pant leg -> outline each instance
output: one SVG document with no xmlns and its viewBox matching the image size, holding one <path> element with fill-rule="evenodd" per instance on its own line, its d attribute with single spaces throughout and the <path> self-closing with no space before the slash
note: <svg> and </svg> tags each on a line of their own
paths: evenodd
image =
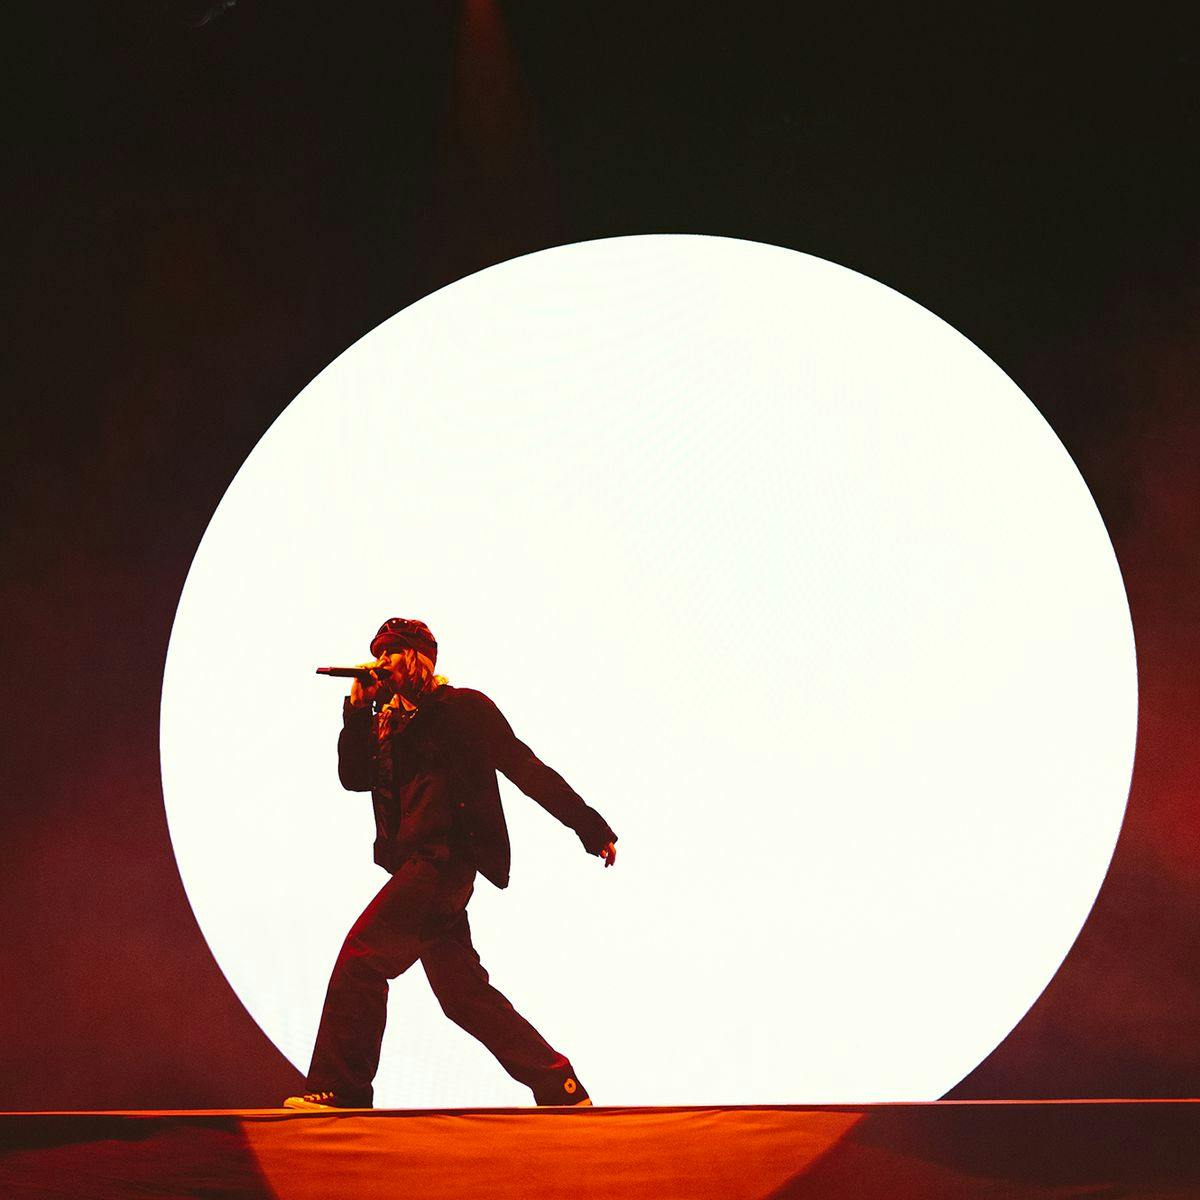
<svg viewBox="0 0 1200 1200">
<path fill-rule="evenodd" d="M 532 1089 L 538 1105 L 571 1104 L 587 1095 L 578 1084 L 568 1059 L 550 1046 L 532 1025 L 516 1011 L 506 997 L 491 985 L 472 943 L 466 910 L 458 914 L 446 935 L 427 947 L 420 957 L 432 989 L 446 1016 L 486 1046 L 510 1076 Z"/>
<path fill-rule="evenodd" d="M 384 886 L 352 926 L 337 957 L 330 979 L 308 1077 L 308 1087 L 313 1091 L 331 1090 L 350 1104 L 370 1106 L 373 1096 L 372 1082 L 377 1071 L 387 1013 L 388 981 L 405 972 L 420 956 L 431 938 L 440 936 L 455 914 L 443 911 L 444 891 L 438 865 L 417 857 L 404 864 Z"/>
</svg>

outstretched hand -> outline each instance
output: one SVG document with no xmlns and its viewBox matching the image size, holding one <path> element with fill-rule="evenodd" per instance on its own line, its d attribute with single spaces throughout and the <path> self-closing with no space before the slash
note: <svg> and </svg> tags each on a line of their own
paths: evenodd
<svg viewBox="0 0 1200 1200">
<path fill-rule="evenodd" d="M 600 852 L 599 856 L 604 860 L 605 868 L 611 867 L 615 863 L 616 855 L 616 850 L 614 842 L 609 842 Z"/>
</svg>

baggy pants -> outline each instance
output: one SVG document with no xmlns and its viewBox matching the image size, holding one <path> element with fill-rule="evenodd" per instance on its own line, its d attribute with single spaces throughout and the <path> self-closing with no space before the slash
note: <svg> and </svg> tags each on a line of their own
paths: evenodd
<svg viewBox="0 0 1200 1200">
<path fill-rule="evenodd" d="M 474 867 L 441 851 L 413 856 L 399 868 L 354 923 L 337 957 L 328 988 L 308 1078 L 309 1091 L 334 1091 L 345 1104 L 370 1107 L 387 1012 L 388 983 L 420 959 L 436 998 L 447 1016 L 488 1048 L 510 1076 L 529 1087 L 539 1105 L 576 1103 L 580 1093 L 569 1061 L 551 1047 L 491 984 L 472 943 L 465 907 L 473 891 Z"/>
</svg>

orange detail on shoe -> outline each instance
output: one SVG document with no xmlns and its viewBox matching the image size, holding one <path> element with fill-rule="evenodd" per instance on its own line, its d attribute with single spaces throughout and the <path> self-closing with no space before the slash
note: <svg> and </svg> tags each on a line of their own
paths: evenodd
<svg viewBox="0 0 1200 1200">
<path fill-rule="evenodd" d="M 564 1089 L 569 1095 L 574 1093 L 577 1089 L 578 1086 L 576 1082 L 573 1078 L 568 1078 L 564 1084 Z"/>
</svg>

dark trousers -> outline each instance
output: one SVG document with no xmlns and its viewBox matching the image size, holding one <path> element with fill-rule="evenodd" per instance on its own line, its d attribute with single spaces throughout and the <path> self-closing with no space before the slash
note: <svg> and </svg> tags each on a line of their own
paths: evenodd
<svg viewBox="0 0 1200 1200">
<path fill-rule="evenodd" d="M 574 1093 L 573 1069 L 566 1058 L 554 1050 L 491 983 L 471 942 L 466 906 L 473 889 L 474 867 L 441 849 L 411 858 L 392 876 L 353 925 L 339 953 L 330 980 L 308 1078 L 310 1091 L 334 1091 L 347 1104 L 370 1106 L 387 1012 L 388 982 L 421 960 L 434 993 L 446 1015 L 487 1047 L 511 1076 L 532 1089 L 537 1104 L 572 1103 L 563 1086 Z"/>
</svg>

